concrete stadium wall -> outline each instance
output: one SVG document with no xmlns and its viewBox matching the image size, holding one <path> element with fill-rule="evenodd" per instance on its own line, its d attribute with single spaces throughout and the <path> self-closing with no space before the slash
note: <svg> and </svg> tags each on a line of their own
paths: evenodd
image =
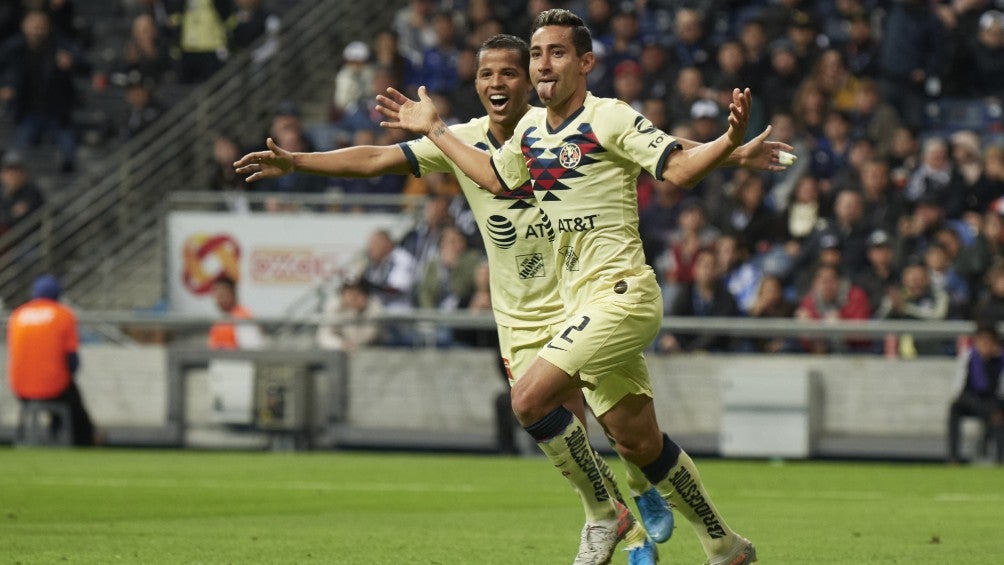
<svg viewBox="0 0 1004 565">
<path fill-rule="evenodd" d="M 862 356 L 843 357 L 714 355 L 649 356 L 660 426 L 692 452 L 717 453 L 723 415 L 723 383 L 728 375 L 816 373 L 822 394 L 815 454 L 825 456 L 878 456 L 930 458 L 943 454 L 945 422 L 955 361 L 949 357 L 904 361 Z M 349 447 L 372 446 L 430 448 L 491 449 L 494 444 L 494 397 L 505 388 L 490 350 L 436 350 L 371 349 L 352 353 L 349 358 L 347 416 L 326 435 L 326 445 Z M 165 347 L 122 347 L 94 345 L 82 347 L 79 384 L 95 422 L 109 428 L 110 443 L 115 443 L 117 429 L 155 428 L 167 424 L 169 379 Z M 204 371 L 191 370 L 186 391 L 186 421 L 194 429 L 208 430 Z M 6 386 L 0 388 L 0 433 L 8 439 L 17 417 L 17 405 Z M 210 446 L 224 436 L 189 436 L 185 444 Z M 598 426 L 591 427 L 597 445 L 605 445 Z"/>
</svg>

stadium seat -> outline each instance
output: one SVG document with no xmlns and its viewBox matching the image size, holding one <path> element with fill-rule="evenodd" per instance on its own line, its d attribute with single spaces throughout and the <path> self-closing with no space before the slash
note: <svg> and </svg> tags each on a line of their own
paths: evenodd
<svg viewBox="0 0 1004 565">
<path fill-rule="evenodd" d="M 72 420 L 69 406 L 65 402 L 55 401 L 31 400 L 23 403 L 21 410 L 17 436 L 15 440 L 15 445 L 30 446 L 68 446 L 72 444 L 73 431 L 72 426 Z M 51 424 L 55 418 L 60 422 L 54 428 Z"/>
</svg>

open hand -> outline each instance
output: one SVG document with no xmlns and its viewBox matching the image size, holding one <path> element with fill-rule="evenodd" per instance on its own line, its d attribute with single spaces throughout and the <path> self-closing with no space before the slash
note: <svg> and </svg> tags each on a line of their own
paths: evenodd
<svg viewBox="0 0 1004 565">
<path fill-rule="evenodd" d="M 427 135 L 440 120 L 433 101 L 427 94 L 425 86 L 420 86 L 418 90 L 419 100 L 412 100 L 394 88 L 387 88 L 387 96 L 377 95 L 377 109 L 387 120 L 380 123 L 382 127 L 394 129 L 402 129 L 423 135 Z"/>
<path fill-rule="evenodd" d="M 733 147 L 737 148 L 741 146 L 748 126 L 749 120 L 751 101 L 751 90 L 748 88 L 741 92 L 737 87 L 732 94 L 732 102 L 729 106 L 730 113 L 728 119 L 729 127 L 727 135 L 731 142 Z"/>
<path fill-rule="evenodd" d="M 247 183 L 262 179 L 279 177 L 294 171 L 295 166 L 292 154 L 275 144 L 271 137 L 266 140 L 268 150 L 249 153 L 237 161 L 233 165 L 237 174 L 248 174 Z"/>
<path fill-rule="evenodd" d="M 778 172 L 786 170 L 789 165 L 784 163 L 780 159 L 780 152 L 791 152 L 795 149 L 787 143 L 766 140 L 772 130 L 772 126 L 768 126 L 761 134 L 735 150 L 734 154 L 739 160 L 739 165 L 745 168 L 757 171 L 767 171 Z"/>
</svg>

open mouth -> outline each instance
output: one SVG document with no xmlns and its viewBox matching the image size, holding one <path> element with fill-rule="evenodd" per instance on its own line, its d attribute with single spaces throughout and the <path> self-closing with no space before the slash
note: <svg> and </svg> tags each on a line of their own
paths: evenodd
<svg viewBox="0 0 1004 565">
<path fill-rule="evenodd" d="M 500 111 L 504 110 L 507 105 L 509 101 L 509 97 L 505 95 L 501 94 L 494 94 L 489 96 L 489 102 L 492 109 L 496 111 Z"/>
</svg>

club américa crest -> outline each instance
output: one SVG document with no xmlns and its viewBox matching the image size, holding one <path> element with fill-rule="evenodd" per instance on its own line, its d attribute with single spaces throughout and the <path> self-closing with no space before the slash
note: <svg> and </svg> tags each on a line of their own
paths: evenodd
<svg viewBox="0 0 1004 565">
<path fill-rule="evenodd" d="M 572 169 L 579 165 L 582 155 L 581 151 L 578 145 L 574 143 L 565 143 L 561 148 L 559 152 L 558 159 L 561 166 L 567 169 Z"/>
</svg>

